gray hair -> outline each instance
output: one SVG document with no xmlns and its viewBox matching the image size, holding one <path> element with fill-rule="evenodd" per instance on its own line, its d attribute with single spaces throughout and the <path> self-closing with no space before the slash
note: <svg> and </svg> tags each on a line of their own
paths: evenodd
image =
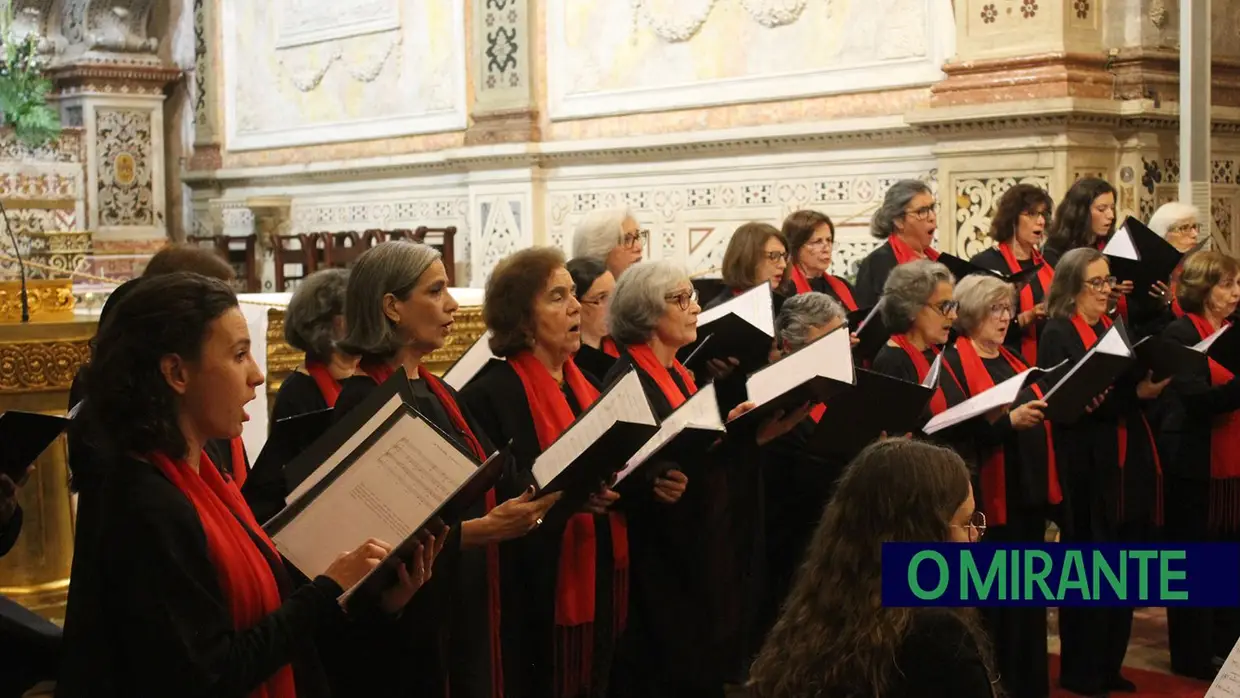
<svg viewBox="0 0 1240 698">
<path fill-rule="evenodd" d="M 337 345 L 335 319 L 343 314 L 347 288 L 350 274 L 347 269 L 331 268 L 318 271 L 304 278 L 297 287 L 286 309 L 284 317 L 284 335 L 287 343 L 305 353 L 307 360 L 329 361 Z"/>
<path fill-rule="evenodd" d="M 794 296 L 784 301 L 775 322 L 776 336 L 780 345 L 792 352 L 802 348 L 808 344 L 811 330 L 821 327 L 837 319 L 846 320 L 846 313 L 842 305 L 828 294 L 817 292 L 810 292 Z"/>
<path fill-rule="evenodd" d="M 603 261 L 614 248 L 622 244 L 623 238 L 622 226 L 625 220 L 632 217 L 631 210 L 626 206 L 623 207 L 593 210 L 586 214 L 576 226 L 573 237 L 573 258 L 583 257 L 596 259 Z"/>
<path fill-rule="evenodd" d="M 953 283 L 954 279 L 947 267 L 939 263 L 924 259 L 896 266 L 890 273 L 884 285 L 881 303 L 881 316 L 884 324 L 894 335 L 906 332 L 911 328 L 918 313 L 926 305 L 940 283 Z"/>
<path fill-rule="evenodd" d="M 912 179 L 904 179 L 896 182 L 887 190 L 882 203 L 872 216 L 871 227 L 871 234 L 878 239 L 886 239 L 895 231 L 894 221 L 905 215 L 907 207 L 914 197 L 920 194 L 933 194 L 928 184 L 920 180 Z"/>
<path fill-rule="evenodd" d="M 1166 203 L 1159 207 L 1149 220 L 1148 227 L 1157 234 L 1165 238 L 1167 233 L 1176 223 L 1190 219 L 1196 222 L 1200 222 L 1200 211 L 1196 206 L 1182 202 L 1177 201 Z"/>
<path fill-rule="evenodd" d="M 1105 257 L 1103 253 L 1093 247 L 1080 247 L 1072 250 L 1064 254 L 1055 266 L 1055 273 L 1046 298 L 1048 316 L 1053 318 L 1070 319 L 1076 312 L 1076 300 L 1086 281 L 1086 270 L 1089 265 Z"/>
<path fill-rule="evenodd" d="M 957 325 L 966 336 L 971 336 L 985 321 L 990 311 L 990 306 L 1005 300 L 1014 301 L 1016 292 L 1014 286 L 995 276 L 987 274 L 972 274 L 959 282 L 954 291 L 954 299 L 959 303 Z"/>
<path fill-rule="evenodd" d="M 440 252 L 434 248 L 423 244 L 405 241 L 387 241 L 362 253 L 354 263 L 347 290 L 345 308 L 347 335 L 337 344 L 341 351 L 367 359 L 387 360 L 393 357 L 404 343 L 383 310 L 384 297 L 389 292 L 401 300 L 406 299 L 421 277 L 433 263 L 441 258 Z"/>
<path fill-rule="evenodd" d="M 678 264 L 662 260 L 637 263 L 627 269 L 618 281 L 612 295 L 608 312 L 609 333 L 616 342 L 625 345 L 645 343 L 650 339 L 660 318 L 667 312 L 666 296 L 674 291 L 677 286 L 689 280 L 687 271 Z"/>
</svg>

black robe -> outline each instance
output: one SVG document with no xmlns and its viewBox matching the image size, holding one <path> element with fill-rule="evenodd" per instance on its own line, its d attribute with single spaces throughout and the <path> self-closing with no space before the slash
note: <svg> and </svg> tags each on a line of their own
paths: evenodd
<svg viewBox="0 0 1240 698">
<path fill-rule="evenodd" d="M 0 656 L 4 657 L 4 671 L 0 672 L 0 696 L 19 696 L 39 682 L 55 679 L 62 657 L 62 632 L 59 627 L 5 596 L 0 596 Z M 23 523 L 23 511 L 18 506 L 9 520 L 0 525 L 0 558 L 8 553 L 17 542 Z"/>
<path fill-rule="evenodd" d="M 901 347 L 885 344 L 875 356 L 871 369 L 875 372 L 915 384 L 921 384 L 925 378 L 919 376 L 917 369 L 912 360 Z M 940 373 L 939 386 L 942 390 L 948 406 L 958 403 L 965 398 L 962 385 L 963 377 L 958 374 L 952 375 L 945 363 Z M 928 348 L 922 352 L 928 364 L 932 366 L 937 357 L 933 349 Z M 928 403 L 920 420 L 923 425 L 934 416 Z M 890 437 L 903 436 L 899 434 L 889 434 Z"/>
<path fill-rule="evenodd" d="M 330 408 L 317 383 L 313 377 L 300 371 L 293 371 L 282 383 L 274 402 L 271 418 L 272 422 L 287 418 Z"/>
<path fill-rule="evenodd" d="M 359 669 L 371 686 L 369 695 L 418 698 L 450 695 L 454 698 L 487 698 L 491 696 L 492 667 L 486 547 L 466 549 L 461 546 L 460 526 L 454 526 L 434 567 L 432 579 L 413 598 L 393 632 L 351 648 Z M 469 449 L 442 405 L 422 379 L 411 381 L 417 410 L 445 433 L 454 436 L 462 448 Z M 369 376 L 358 376 L 345 379 L 332 416 L 337 421 L 366 399 L 377 386 Z M 490 439 L 451 386 L 444 384 L 486 454 L 495 450 Z M 375 671 L 373 667 L 382 666 L 376 656 L 395 662 L 387 666 L 402 666 L 400 672 Z M 468 520 L 485 515 L 485 501 L 478 502 L 464 517 Z M 513 488 L 509 465 L 500 486 Z M 497 503 L 506 500 L 505 489 L 497 487 Z M 501 580 L 506 576 L 501 556 Z"/>
<path fill-rule="evenodd" d="M 997 247 L 993 247 L 975 255 L 970 261 L 978 266 L 1007 275 L 1013 273 Z M 1015 310 L 1004 344 L 1009 350 L 1022 358 L 1021 341 L 1026 332 L 1019 324 L 1015 316 L 1027 309 L 1019 307 L 1019 293 Z M 1044 301 L 1048 290 L 1043 288 L 1039 277 L 1036 273 L 1029 279 L 1029 287 L 1032 292 L 1033 302 L 1035 306 Z M 1017 260 L 1021 270 L 1031 269 L 1035 264 L 1032 259 Z M 1035 336 L 1040 338 L 1041 331 L 1046 321 L 1040 321 L 1035 326 Z M 1045 264 L 1051 263 L 1046 259 Z"/>
<path fill-rule="evenodd" d="M 608 355 L 600 348 L 591 347 L 583 343 L 574 358 L 574 362 L 582 372 L 588 376 L 594 384 L 598 384 L 609 373 L 617 358 Z"/>
<path fill-rule="evenodd" d="M 506 698 L 541 698 L 556 695 L 552 683 L 555 677 L 555 606 L 558 566 L 567 516 L 555 516 L 526 536 L 504 544 L 515 568 L 522 570 L 521 576 L 504 579 L 504 641 Z M 522 381 L 510 364 L 503 363 L 468 385 L 461 396 L 484 430 L 496 441 L 511 444 L 516 470 L 527 474 L 542 451 Z M 592 685 L 573 698 L 606 696 L 616 637 L 613 628 L 613 559 L 611 534 L 608 516 L 595 516 L 596 558 L 595 611 Z M 562 390 L 575 417 L 583 411 L 567 385 Z M 586 378 L 597 387 L 596 381 L 587 374 Z"/>
<path fill-rule="evenodd" d="M 242 489 L 243 495 L 260 523 L 266 521 L 283 509 L 285 500 L 290 493 L 283 468 L 287 463 L 268 458 L 261 467 L 251 470 Z M 273 407 L 271 422 L 328 409 L 328 405 L 315 380 L 305 373 L 295 372 L 287 377 L 281 385 Z M 322 433 L 308 431 L 297 434 L 291 446 L 295 455 L 307 450 Z"/>
<path fill-rule="evenodd" d="M 875 249 L 862 260 L 859 265 L 854 288 L 854 296 L 860 308 L 866 308 L 875 306 L 882 295 L 885 283 L 890 273 L 898 264 L 893 250 L 888 241 L 884 240 L 882 244 Z"/>
<path fill-rule="evenodd" d="M 278 558 L 265 554 L 280 588 L 283 605 L 249 630 L 235 631 L 199 517 L 191 501 L 152 464 L 128 458 L 118 461 L 93 503 L 99 507 L 90 543 L 99 547 L 93 554 L 75 556 L 65 626 L 65 662 L 59 675 L 56 695 L 63 698 L 79 696 L 243 696 L 285 664 L 292 663 L 299 698 L 331 695 L 318 648 L 319 641 L 352 633 L 336 598 L 344 591 L 326 576 L 295 589 Z"/>
<path fill-rule="evenodd" d="M 611 694 L 614 698 L 692 698 L 698 696 L 722 697 L 724 682 L 737 675 L 743 652 L 745 593 L 741 583 L 749 546 L 735 537 L 751 524 L 753 515 L 729 516 L 730 490 L 745 474 L 728 472 L 741 465 L 760 472 L 758 456 L 750 449 L 717 448 L 693 462 L 672 464 L 690 478 L 683 498 L 671 505 L 654 500 L 652 486 L 634 484 L 618 503 L 627 515 L 630 546 L 630 608 L 628 626 L 618 644 L 612 673 Z M 665 419 L 674 410 L 653 379 L 638 367 L 638 375 L 657 418 Z M 607 379 L 608 384 L 636 366 L 626 354 L 619 359 Z M 669 372 L 686 398 L 689 394 L 676 371 Z M 723 450 L 734 451 L 727 464 L 718 454 Z M 749 489 L 745 496 L 760 501 L 760 491 Z"/>
</svg>

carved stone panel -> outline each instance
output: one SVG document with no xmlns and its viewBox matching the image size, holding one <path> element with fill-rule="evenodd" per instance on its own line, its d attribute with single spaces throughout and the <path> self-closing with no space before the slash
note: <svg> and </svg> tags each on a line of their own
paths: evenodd
<svg viewBox="0 0 1240 698">
<path fill-rule="evenodd" d="M 474 0 L 474 27 L 473 48 L 479 75 L 475 79 L 476 98 L 475 111 L 483 112 L 501 109 L 521 108 L 527 106 L 531 98 L 530 31 L 531 22 L 529 15 L 531 0 Z"/>
<path fill-rule="evenodd" d="M 96 164 L 100 225 L 105 227 L 128 226 L 152 226 L 156 224 L 155 199 L 152 171 L 154 164 L 151 115 L 150 111 L 113 108 L 98 108 L 96 112 Z"/>
<path fill-rule="evenodd" d="M 953 188 L 955 198 L 955 245 L 951 252 L 960 257 L 966 259 L 993 246 L 989 233 L 995 209 L 1002 195 L 1017 184 L 1032 184 L 1049 192 L 1050 182 L 1050 173 L 1016 173 L 988 176 L 967 176 L 954 179 Z"/>
</svg>

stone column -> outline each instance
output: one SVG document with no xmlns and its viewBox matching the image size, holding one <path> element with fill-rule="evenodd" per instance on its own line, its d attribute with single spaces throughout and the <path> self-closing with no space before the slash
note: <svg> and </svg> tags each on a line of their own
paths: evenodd
<svg viewBox="0 0 1240 698">
<path fill-rule="evenodd" d="M 1179 199 L 1197 206 L 1202 212 L 1211 210 L 1211 33 L 1210 2 L 1186 2 L 1181 6 L 1180 27 L 1180 76 L 1179 95 L 1180 111 L 1179 134 L 1180 172 Z"/>
</svg>

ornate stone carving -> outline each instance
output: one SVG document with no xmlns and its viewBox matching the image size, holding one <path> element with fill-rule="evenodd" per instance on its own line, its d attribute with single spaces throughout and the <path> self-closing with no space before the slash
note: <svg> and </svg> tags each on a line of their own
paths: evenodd
<svg viewBox="0 0 1240 698">
<path fill-rule="evenodd" d="M 152 169 L 154 162 L 150 111 L 100 108 L 96 112 L 96 149 L 100 224 L 104 226 L 150 226 L 156 223 Z"/>
<path fill-rule="evenodd" d="M 1166 25 L 1167 21 L 1168 11 L 1166 6 L 1164 0 L 1151 0 L 1149 7 L 1148 14 L 1150 21 L 1156 28 L 1161 29 Z"/>
<path fill-rule="evenodd" d="M 659 38 L 671 43 L 678 43 L 687 41 L 697 34 L 708 18 L 717 0 L 632 0 L 634 34 L 639 30 L 641 19 Z"/>
<path fill-rule="evenodd" d="M 799 19 L 807 4 L 807 0 L 741 0 L 741 5 L 755 21 L 767 28 L 774 28 L 790 24 Z M 829 6 L 826 12 L 830 12 Z"/>
<path fill-rule="evenodd" d="M 72 282 L 67 279 L 27 279 L 27 299 L 32 321 L 37 318 L 41 321 L 72 320 L 75 301 L 72 291 Z M 20 282 L 16 280 L 0 280 L 0 324 L 20 322 L 21 317 Z M 4 374 L 4 369 L 0 367 L 0 374 Z M 4 378 L 0 375 L 0 387 Z"/>
<path fill-rule="evenodd" d="M 64 0 L 60 26 L 62 35 L 72 44 L 83 45 L 84 49 L 120 53 L 152 53 L 158 48 L 159 39 L 148 36 L 149 15 L 155 0 Z"/>
<path fill-rule="evenodd" d="M 302 92 L 310 92 L 316 89 L 334 65 L 340 64 L 344 66 L 345 71 L 353 80 L 363 83 L 373 82 L 381 73 L 401 44 L 401 36 L 394 36 L 386 43 L 386 48 L 378 57 L 360 65 L 349 64 L 346 60 L 344 53 L 339 49 L 334 50 L 322 65 L 316 68 L 300 67 L 293 63 L 294 59 L 286 55 L 279 57 L 279 64 L 285 71 L 294 87 Z M 392 63 L 400 62 L 397 57 Z"/>
<path fill-rule="evenodd" d="M 25 342 L 0 344 L 0 393 L 67 390 L 80 367 L 89 361 L 90 351 L 87 339 L 71 342 Z"/>
<path fill-rule="evenodd" d="M 954 254 L 966 259 L 990 247 L 992 243 L 988 236 L 995 206 L 1006 191 L 1016 184 L 1032 184 L 1045 190 L 1049 189 L 1049 174 L 1027 174 L 1018 176 L 972 177 L 957 179 L 954 186 L 956 201 L 956 229 Z"/>
</svg>

